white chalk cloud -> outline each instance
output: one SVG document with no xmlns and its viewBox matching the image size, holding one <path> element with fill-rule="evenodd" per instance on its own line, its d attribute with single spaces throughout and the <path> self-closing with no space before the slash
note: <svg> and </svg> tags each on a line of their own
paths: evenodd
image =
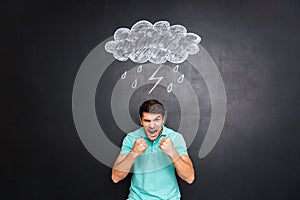
<svg viewBox="0 0 300 200">
<path fill-rule="evenodd" d="M 153 24 L 146 20 L 142 20 L 133 25 L 131 29 L 125 28 L 120 28 L 115 31 L 114 36 L 114 40 L 106 43 L 105 50 L 113 55 L 117 60 L 124 61 L 128 60 L 128 58 L 137 63 L 144 63 L 148 61 L 157 64 L 161 64 L 167 61 L 174 63 L 182 63 L 187 59 L 189 55 L 196 54 L 199 50 L 199 44 L 201 40 L 201 37 L 194 33 L 188 33 L 186 28 L 181 25 L 174 25 L 170 26 L 169 22 L 165 21 L 159 21 Z"/>
</svg>

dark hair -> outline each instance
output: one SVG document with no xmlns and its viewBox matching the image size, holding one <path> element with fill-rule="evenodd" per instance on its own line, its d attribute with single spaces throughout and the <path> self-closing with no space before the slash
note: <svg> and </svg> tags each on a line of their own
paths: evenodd
<svg viewBox="0 0 300 200">
<path fill-rule="evenodd" d="M 156 114 L 161 114 L 164 118 L 165 114 L 165 109 L 163 105 L 163 104 L 158 101 L 154 99 L 150 100 L 148 100 L 143 103 L 140 107 L 139 112 L 140 118 L 142 118 L 143 114 L 143 112 L 151 113 Z"/>
</svg>

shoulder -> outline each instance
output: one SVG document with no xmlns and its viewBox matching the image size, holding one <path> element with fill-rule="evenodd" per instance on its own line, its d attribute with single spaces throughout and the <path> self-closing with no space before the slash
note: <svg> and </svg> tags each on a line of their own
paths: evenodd
<svg viewBox="0 0 300 200">
<path fill-rule="evenodd" d="M 127 134 L 126 135 L 124 139 L 131 140 L 136 140 L 138 138 L 143 137 L 144 134 L 142 126 L 141 128 L 139 128 L 134 131 L 130 132 Z"/>
<path fill-rule="evenodd" d="M 122 145 L 122 149 L 121 154 L 125 154 L 129 153 L 129 152 L 133 146 L 136 139 L 140 138 L 141 133 L 144 133 L 140 131 L 142 130 L 140 129 L 138 129 L 132 132 L 129 132 L 123 139 Z"/>
<path fill-rule="evenodd" d="M 167 136 L 173 140 L 177 139 L 178 138 L 183 139 L 182 133 L 181 135 L 180 133 L 173 130 L 165 126 L 164 125 L 164 129 L 166 136 Z"/>
<path fill-rule="evenodd" d="M 184 139 L 183 135 L 169 128 L 166 128 L 166 133 L 167 137 L 169 137 L 171 139 L 176 150 L 180 156 L 187 155 L 188 155 L 186 144 L 185 140 Z"/>
</svg>

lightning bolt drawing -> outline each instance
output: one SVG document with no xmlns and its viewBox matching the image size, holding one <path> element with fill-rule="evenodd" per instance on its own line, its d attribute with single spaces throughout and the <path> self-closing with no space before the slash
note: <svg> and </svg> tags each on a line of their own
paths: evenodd
<svg viewBox="0 0 300 200">
<path fill-rule="evenodd" d="M 157 81 L 150 91 L 149 92 L 148 94 L 150 94 L 160 82 L 164 77 L 155 77 L 156 74 L 162 66 L 161 64 L 151 76 L 148 80 L 157 80 Z"/>
</svg>

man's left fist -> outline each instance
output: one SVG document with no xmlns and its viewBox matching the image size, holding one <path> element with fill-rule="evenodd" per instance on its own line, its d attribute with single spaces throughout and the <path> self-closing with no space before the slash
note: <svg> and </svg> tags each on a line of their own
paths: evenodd
<svg viewBox="0 0 300 200">
<path fill-rule="evenodd" d="M 166 137 L 165 137 L 161 139 L 159 146 L 162 152 L 163 152 L 167 155 L 170 156 L 174 153 L 175 149 L 174 150 L 173 144 L 170 138 Z"/>
</svg>

